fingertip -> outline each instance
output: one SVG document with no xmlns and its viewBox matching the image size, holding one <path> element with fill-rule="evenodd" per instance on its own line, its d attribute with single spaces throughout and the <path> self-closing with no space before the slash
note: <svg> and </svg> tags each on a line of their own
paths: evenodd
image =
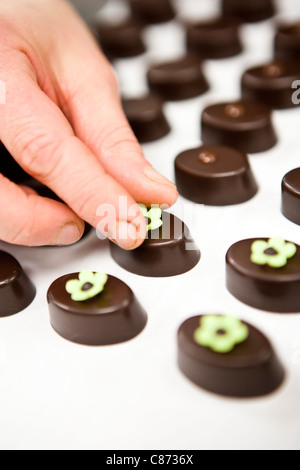
<svg viewBox="0 0 300 470">
<path fill-rule="evenodd" d="M 139 219 L 131 222 L 119 220 L 112 223 L 108 225 L 107 235 L 110 240 L 121 248 L 127 251 L 131 251 L 137 249 L 145 240 L 147 230 L 146 225 L 144 218 L 141 213 Z"/>
<path fill-rule="evenodd" d="M 85 229 L 85 225 L 83 221 L 78 220 L 76 223 L 74 221 L 68 222 L 61 227 L 59 229 L 50 241 L 48 245 L 55 246 L 66 246 L 71 245 L 77 242 L 81 239 Z"/>
</svg>

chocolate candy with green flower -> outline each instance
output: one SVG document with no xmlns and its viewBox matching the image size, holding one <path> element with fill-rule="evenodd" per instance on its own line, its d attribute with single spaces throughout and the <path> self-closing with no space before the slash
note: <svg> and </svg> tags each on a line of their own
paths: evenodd
<svg viewBox="0 0 300 470">
<path fill-rule="evenodd" d="M 247 326 L 238 319 L 228 316 L 212 315 L 202 316 L 200 325 L 195 332 L 194 337 L 196 343 L 202 346 L 208 347 L 215 352 L 224 354 L 232 351 L 235 346 L 245 341 L 248 337 L 249 332 Z"/>
<path fill-rule="evenodd" d="M 288 260 L 294 257 L 297 251 L 295 244 L 286 242 L 280 238 L 270 238 L 267 243 L 265 240 L 258 240 L 254 242 L 251 247 L 252 254 L 251 255 L 251 261 L 256 264 L 261 265 L 267 265 L 273 268 L 282 268 L 287 264 Z"/>
<path fill-rule="evenodd" d="M 56 280 L 50 287 L 48 291 L 48 300 L 51 324 L 55 331 L 65 338 L 76 343 L 95 346 L 117 344 L 130 340 L 139 334 L 144 328 L 147 322 L 147 314 L 129 287 L 122 281 L 112 276 L 101 273 L 96 273 L 89 271 L 66 275 Z"/>
<path fill-rule="evenodd" d="M 205 390 L 221 395 L 233 397 L 246 398 L 263 396 L 274 392 L 283 382 L 285 375 L 284 369 L 267 337 L 251 325 L 231 317 L 219 315 L 203 315 L 190 318 L 180 326 L 177 339 L 178 353 L 178 366 L 185 376 Z"/>
<path fill-rule="evenodd" d="M 99 294 L 103 291 L 108 279 L 107 274 L 101 273 L 94 273 L 90 271 L 84 271 L 79 274 L 78 279 L 73 279 L 67 282 L 66 287 L 67 292 L 71 295 L 72 300 L 77 301 L 85 301 L 91 299 Z"/>
<path fill-rule="evenodd" d="M 132 273 L 149 277 L 166 277 L 178 275 L 188 272 L 196 266 L 200 260 L 201 254 L 190 233 L 186 225 L 177 217 L 156 207 L 149 209 L 141 206 L 142 211 L 147 220 L 148 228 L 146 239 L 140 247 L 132 251 L 125 251 L 115 244 L 111 242 L 110 247 L 113 259 L 123 268 Z"/>
<path fill-rule="evenodd" d="M 245 239 L 236 243 L 228 250 L 226 257 L 226 282 L 229 292 L 239 300 L 246 304 L 261 310 L 280 313 L 300 313 L 300 246 L 280 238 Z"/>
<path fill-rule="evenodd" d="M 147 230 L 150 231 L 158 229 L 163 226 L 162 215 L 162 211 L 159 207 L 155 207 L 155 206 L 148 210 L 146 206 L 142 205 L 139 205 L 140 209 L 146 220 L 147 226 Z"/>
</svg>

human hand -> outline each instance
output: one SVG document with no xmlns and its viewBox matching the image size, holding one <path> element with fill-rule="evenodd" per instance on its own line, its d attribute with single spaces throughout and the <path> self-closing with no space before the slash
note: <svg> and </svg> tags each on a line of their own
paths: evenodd
<svg viewBox="0 0 300 470">
<path fill-rule="evenodd" d="M 125 249 L 134 249 L 142 243 L 146 234 L 146 222 L 136 203 L 173 205 L 177 198 L 177 191 L 174 185 L 154 170 L 145 159 L 141 148 L 133 134 L 122 110 L 116 78 L 109 63 L 101 52 L 92 35 L 72 7 L 64 0 L 12 0 L 0 3 L 0 80 L 6 85 L 6 104 L 0 105 L 0 139 L 25 171 L 53 190 L 67 205 L 40 197 L 30 189 L 18 186 L 0 175 L 0 239 L 11 243 L 36 246 L 45 245 L 66 245 L 76 242 L 82 235 L 84 228 L 84 220 L 96 227 L 102 224 L 104 234 Z M 108 217 L 98 209 L 104 205 L 114 209 Z M 120 198 L 127 203 L 125 210 L 120 211 Z"/>
</svg>

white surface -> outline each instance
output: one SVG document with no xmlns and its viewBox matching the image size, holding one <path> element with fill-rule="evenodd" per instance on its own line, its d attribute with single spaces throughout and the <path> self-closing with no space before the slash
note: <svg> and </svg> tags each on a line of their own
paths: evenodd
<svg viewBox="0 0 300 470">
<path fill-rule="evenodd" d="M 202 261 L 192 272 L 175 278 L 161 279 L 141 278 L 128 273 L 117 266 L 110 257 L 107 243 L 99 241 L 94 234 L 74 247 L 55 249 L 28 249 L 0 244 L 0 248 L 10 252 L 22 263 L 37 286 L 37 297 L 31 306 L 21 314 L 0 320 L 0 449 L 185 449 L 300 449 L 300 315 L 278 315 L 255 310 L 240 303 L 227 292 L 225 286 L 225 253 L 232 243 L 247 237 L 281 236 L 300 244 L 300 229 L 280 214 L 280 184 L 285 173 L 299 165 L 299 134 L 300 114 L 299 110 L 274 113 L 280 140 L 279 145 L 271 151 L 250 157 L 261 191 L 253 200 L 240 206 L 223 208 L 204 208 L 179 200 L 172 212 L 180 215 L 184 209 L 184 217 L 202 251 Z M 199 313 L 223 313 L 236 315 L 258 327 L 270 337 L 287 370 L 287 380 L 278 392 L 264 399 L 242 400 L 224 399 L 201 390 L 188 381 L 179 371 L 176 364 L 176 332 L 182 321 Z M 93 348 L 73 344 L 61 338 L 50 327 L 46 296 L 49 285 L 59 276 L 84 269 L 107 272 L 122 279 L 130 285 L 148 312 L 149 322 L 143 333 L 131 342 L 113 347 Z M 173 160 L 180 151 L 199 144 L 199 123 L 201 111 L 206 105 L 219 99 L 232 99 L 239 96 L 238 82 L 243 71 L 248 65 L 271 58 L 272 22 L 243 27 L 246 52 L 238 58 L 207 63 L 206 72 L 213 87 L 210 93 L 201 98 L 167 106 L 167 113 L 173 128 L 172 134 L 159 142 L 145 146 L 146 157 L 164 174 L 174 180 Z M 143 68 L 148 60 L 171 54 L 177 55 L 183 47 L 181 30 L 176 24 L 170 24 L 148 29 L 146 36 L 151 52 L 142 58 L 119 62 L 117 67 L 123 91 L 129 93 L 143 91 Z M 179 1 L 190 13 L 197 5 L 206 16 L 215 5 L 211 0 Z M 285 13 L 300 15 L 299 0 L 282 1 Z"/>
</svg>

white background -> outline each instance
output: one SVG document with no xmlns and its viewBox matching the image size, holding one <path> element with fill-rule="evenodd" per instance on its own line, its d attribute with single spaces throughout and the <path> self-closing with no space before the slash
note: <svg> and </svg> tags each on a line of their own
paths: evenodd
<svg viewBox="0 0 300 470">
<path fill-rule="evenodd" d="M 36 299 L 27 310 L 13 317 L 0 319 L 0 449 L 185 449 L 300 449 L 300 315 L 281 315 L 268 313 L 245 306 L 230 295 L 225 288 L 225 254 L 231 244 L 243 238 L 279 236 L 300 244 L 300 228 L 280 215 L 280 191 L 282 176 L 299 165 L 300 109 L 274 113 L 274 120 L 280 140 L 279 144 L 269 152 L 250 156 L 252 166 L 260 186 L 260 193 L 251 201 L 236 207 L 214 208 L 196 206 L 180 198 L 173 211 L 186 221 L 202 251 L 201 263 L 192 271 L 179 277 L 164 279 L 140 278 L 121 269 L 111 259 L 107 243 L 99 241 L 94 233 L 74 247 L 46 249 L 14 247 L 0 243 L 0 247 L 16 256 L 38 287 Z M 187 317 L 203 313 L 222 313 L 236 315 L 264 331 L 272 341 L 287 370 L 287 379 L 279 391 L 265 399 L 243 400 L 226 399 L 203 391 L 188 381 L 176 367 L 176 335 L 178 327 Z M 93 348 L 72 344 L 56 334 L 50 326 L 46 296 L 47 288 L 58 276 L 85 269 L 107 272 L 120 278 L 130 285 L 148 312 L 149 322 L 143 333 L 131 342 L 118 346 Z M 205 96 L 185 102 L 166 105 L 166 111 L 174 132 L 162 140 L 144 147 L 146 156 L 153 165 L 170 179 L 174 180 L 173 161 L 179 152 L 200 144 L 200 113 L 206 105 L 219 100 L 238 99 L 241 73 L 249 66 L 271 59 L 274 25 L 271 21 L 243 27 L 245 54 L 225 61 L 207 62 L 205 69 L 212 88 Z M 148 28 L 145 34 L 150 53 L 137 59 L 117 62 L 116 67 L 123 93 L 134 95 L 145 92 L 144 69 L 155 59 L 179 56 L 184 49 L 182 28 L 173 22 L 165 25 Z M 211 0 L 178 0 L 180 11 L 187 17 L 208 17 L 216 11 L 217 3 Z M 300 17 L 300 0 L 280 1 L 281 12 L 293 18 Z"/>
</svg>

